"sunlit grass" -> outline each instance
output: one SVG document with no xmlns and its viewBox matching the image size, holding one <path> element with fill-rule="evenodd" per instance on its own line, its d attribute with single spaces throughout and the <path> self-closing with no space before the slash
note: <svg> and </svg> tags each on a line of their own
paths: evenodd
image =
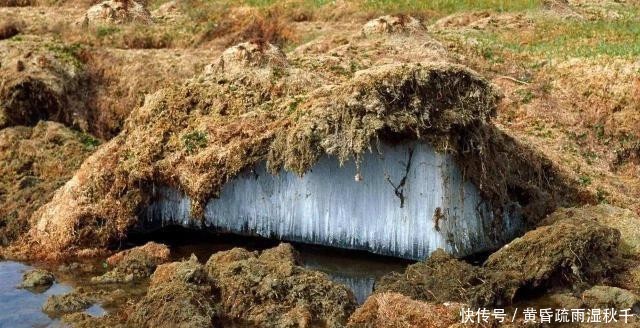
<svg viewBox="0 0 640 328">
<path fill-rule="evenodd" d="M 463 11 L 480 10 L 492 10 L 502 12 L 531 10 L 540 8 L 542 5 L 542 1 L 536 0 L 435 0 L 431 1 L 409 0 L 363 0 L 364 7 L 372 8 L 381 10 L 401 12 L 406 11 L 433 11 L 446 14 Z"/>
<path fill-rule="evenodd" d="M 533 21 L 533 27 L 528 30 L 524 29 L 513 34 L 513 31 L 505 30 L 490 32 L 470 32 L 468 36 L 479 40 L 484 52 L 490 56 L 494 53 L 505 51 L 524 54 L 532 54 L 552 58 L 609 56 L 614 57 L 640 57 L 640 21 L 636 19 L 616 20 L 601 20 L 589 21 L 539 17 Z"/>
</svg>

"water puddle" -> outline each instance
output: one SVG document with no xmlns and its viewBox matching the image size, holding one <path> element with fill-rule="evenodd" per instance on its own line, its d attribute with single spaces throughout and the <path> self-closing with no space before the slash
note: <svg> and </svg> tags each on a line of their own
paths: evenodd
<svg viewBox="0 0 640 328">
<path fill-rule="evenodd" d="M 371 254 L 363 251 L 343 250 L 334 248 L 298 243 L 292 243 L 295 249 L 300 253 L 303 266 L 310 269 L 326 273 L 332 280 L 345 285 L 353 291 L 358 303 L 363 303 L 373 290 L 375 281 L 385 275 L 394 271 L 403 272 L 407 265 L 414 262 L 401 259 Z M 279 241 L 261 238 L 243 237 L 224 234 L 217 234 L 172 228 L 172 229 L 155 233 L 151 235 L 140 236 L 136 244 L 143 244 L 151 238 L 155 241 L 169 245 L 175 261 L 188 257 L 194 253 L 201 262 L 206 262 L 209 257 L 216 252 L 229 250 L 236 247 L 259 251 L 277 246 Z"/>
<path fill-rule="evenodd" d="M 10 261 L 0 261 L 0 327 L 12 327 L 16 328 L 27 327 L 63 327 L 64 325 L 57 319 L 52 319 L 40 309 L 50 295 L 58 295 L 67 293 L 73 290 L 74 285 L 64 282 L 56 282 L 49 288 L 45 290 L 34 290 L 18 288 L 22 280 L 23 273 L 31 269 L 31 266 L 16 262 Z M 99 305 L 95 304 L 86 311 L 89 315 L 96 316 L 104 315 L 107 312 Z"/>
<path fill-rule="evenodd" d="M 97 286 L 90 284 L 90 277 L 98 275 L 104 271 L 99 262 L 94 263 L 93 270 L 83 272 L 78 268 L 65 272 L 59 270 L 53 270 L 57 280 L 50 288 L 40 291 L 18 288 L 24 273 L 34 267 L 25 264 L 11 261 L 0 261 L 0 327 L 64 327 L 59 319 L 51 318 L 41 310 L 49 296 L 70 293 L 76 286 L 91 289 Z M 325 273 L 333 280 L 346 286 L 352 290 L 358 302 L 362 303 L 371 294 L 376 280 L 393 271 L 402 272 L 410 262 L 405 260 L 375 255 L 364 252 L 334 249 L 326 247 L 303 244 L 293 244 L 301 256 L 302 266 Z M 148 234 L 139 240 L 130 239 L 125 248 L 132 247 L 150 240 L 167 244 L 171 249 L 173 260 L 181 260 L 195 254 L 203 264 L 214 253 L 240 247 L 251 250 L 262 250 L 277 246 L 278 241 L 259 238 L 240 237 L 231 235 L 207 234 L 201 235 L 192 231 L 179 233 L 172 229 L 169 233 L 154 234 L 152 239 Z M 102 290 L 122 288 L 127 291 L 122 300 L 107 304 L 94 304 L 83 312 L 92 316 L 99 317 L 119 308 L 127 297 L 138 298 L 145 294 L 144 286 L 113 286 L 108 285 L 96 287 Z"/>
</svg>

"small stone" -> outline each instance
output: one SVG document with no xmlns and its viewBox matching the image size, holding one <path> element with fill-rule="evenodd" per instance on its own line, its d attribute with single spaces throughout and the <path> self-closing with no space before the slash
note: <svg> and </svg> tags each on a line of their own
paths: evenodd
<svg viewBox="0 0 640 328">
<path fill-rule="evenodd" d="M 52 273 L 48 271 L 40 269 L 35 269 L 25 273 L 23 276 L 23 280 L 19 288 L 28 288 L 45 287 L 49 287 L 54 283 L 55 279 Z"/>
<path fill-rule="evenodd" d="M 72 292 L 72 293 L 61 295 L 53 295 L 49 297 L 43 306 L 42 310 L 50 316 L 54 317 L 58 317 L 64 314 L 79 312 L 89 308 L 92 304 L 91 300 L 77 292 Z"/>
</svg>

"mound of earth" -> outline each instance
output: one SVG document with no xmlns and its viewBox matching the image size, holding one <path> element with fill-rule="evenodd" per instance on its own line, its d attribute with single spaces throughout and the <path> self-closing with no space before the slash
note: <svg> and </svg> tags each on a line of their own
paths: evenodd
<svg viewBox="0 0 640 328">
<path fill-rule="evenodd" d="M 98 141 L 87 135 L 73 131 L 58 123 L 42 121 L 33 127 L 20 126 L 7 128 L 0 130 L 0 160 L 3 164 L 0 168 L 0 244 L 5 246 L 17 240 L 31 225 L 30 217 L 36 209 L 51 199 L 55 190 L 68 181 L 82 162 L 94 149 Z"/>
<path fill-rule="evenodd" d="M 171 0 L 164 3 L 152 12 L 154 19 L 169 21 L 175 21 L 184 17 L 184 15 L 180 8 L 181 2 L 177 0 Z"/>
<path fill-rule="evenodd" d="M 0 43 L 0 128 L 19 125 L 26 125 L 33 126 L 41 120 L 57 121 L 87 131 L 89 115 L 84 103 L 85 91 L 88 87 L 88 80 L 81 57 L 81 49 L 76 46 L 45 40 L 36 39 L 16 41 L 10 40 Z"/>
<path fill-rule="evenodd" d="M 147 244 L 120 252 L 108 258 L 105 262 L 114 269 L 101 276 L 92 278 L 92 282 L 101 283 L 117 283 L 130 282 L 137 279 L 146 278 L 153 274 L 157 266 L 168 261 L 170 253 L 169 248 L 165 245 L 152 242 L 147 243 Z"/>
<path fill-rule="evenodd" d="M 441 250 L 437 250 L 426 261 L 410 265 L 403 274 L 393 273 L 382 278 L 375 286 L 376 292 L 397 292 L 417 300 L 441 302 L 454 301 L 467 303 L 473 306 L 500 306 L 511 303 L 519 290 L 546 289 L 552 287 L 574 287 L 581 288 L 585 284 L 594 284 L 609 278 L 615 269 L 619 267 L 618 249 L 620 241 L 620 233 L 593 220 L 581 218 L 566 218 L 547 226 L 543 226 L 529 232 L 506 245 L 491 255 L 481 268 L 453 258 Z"/>
<path fill-rule="evenodd" d="M 137 23 L 148 24 L 152 23 L 152 18 L 150 13 L 141 3 L 131 0 L 108 0 L 97 4 L 88 9 L 84 17 L 79 20 L 79 23 L 84 25 L 107 24 L 118 24 Z"/>
<path fill-rule="evenodd" d="M 154 286 L 166 283 L 177 282 L 196 284 L 204 284 L 207 280 L 207 275 L 203 267 L 199 262 L 196 256 L 192 254 L 191 259 L 179 262 L 175 262 L 159 265 L 155 270 L 151 278 L 150 286 Z"/>
<path fill-rule="evenodd" d="M 440 19 L 434 23 L 431 27 L 436 30 L 470 29 L 475 30 L 481 30 L 512 29 L 521 31 L 533 26 L 533 20 L 523 14 L 502 13 L 498 14 L 486 11 L 480 11 L 476 12 L 466 12 L 453 14 Z"/>
<path fill-rule="evenodd" d="M 398 293 L 380 293 L 370 296 L 362 306 L 358 308 L 354 314 L 349 319 L 348 327 L 353 328 L 379 328 L 414 327 L 447 328 L 461 321 L 458 317 L 463 304 L 451 303 L 444 305 L 439 305 L 417 301 Z"/>
<path fill-rule="evenodd" d="M 491 204 L 499 218 L 509 201 L 520 201 L 525 216 L 535 222 L 559 203 L 571 203 L 579 194 L 549 162 L 491 126 L 500 94 L 491 84 L 471 70 L 456 64 L 432 61 L 434 52 L 425 51 L 430 38 L 414 44 L 403 42 L 396 35 L 382 34 L 364 38 L 357 34 L 348 45 L 341 45 L 329 53 L 295 52 L 287 62 L 281 52 L 265 42 L 251 42 L 230 49 L 221 56 L 218 67 L 223 75 L 212 69 L 180 86 L 160 90 L 146 99 L 145 104 L 132 112 L 120 134 L 101 147 L 36 215 L 39 224 L 30 231 L 30 239 L 19 248 L 28 248 L 33 257 L 70 256 L 80 248 L 103 248 L 120 239 L 137 223 L 137 211 L 149 204 L 153 187 L 160 185 L 183 191 L 191 200 L 191 213 L 195 219 L 202 217 L 205 203 L 219 194 L 223 185 L 245 169 L 266 162 L 270 173 L 284 169 L 302 175 L 327 154 L 343 162 L 354 160 L 358 166 L 364 152 L 376 152 L 381 141 L 415 139 L 433 145 L 437 150 L 450 153 Z M 494 229 L 500 229 L 500 220 L 496 220 Z"/>
<path fill-rule="evenodd" d="M 618 230 L 607 227 L 594 220 L 575 217 L 559 220 L 550 226 L 543 226 L 529 232 L 506 245 L 489 257 L 483 266 L 491 270 L 520 272 L 523 283 L 531 288 L 546 287 L 555 284 L 561 284 L 570 285 L 576 282 L 586 282 L 595 283 L 608 276 L 617 265 L 616 261 L 620 239 L 620 234 Z"/>
<path fill-rule="evenodd" d="M 511 303 L 520 286 L 519 275 L 515 272 L 494 272 L 475 266 L 454 258 L 439 248 L 425 261 L 408 266 L 404 273 L 393 273 L 383 277 L 375 284 L 375 293 L 396 292 L 417 300 L 442 303 L 447 302 L 460 302 L 480 306 L 502 305 Z"/>
<path fill-rule="evenodd" d="M 260 326 L 271 327 L 308 327 L 319 324 L 326 327 L 343 327 L 356 306 L 355 299 L 351 291 L 342 285 L 332 282 L 325 274 L 308 270 L 296 265 L 297 254 L 290 244 L 280 244 L 278 247 L 266 250 L 260 254 L 237 248 L 229 251 L 214 254 L 207 262 L 206 267 L 209 277 L 217 291 L 223 315 L 230 320 L 239 320 Z"/>
<path fill-rule="evenodd" d="M 213 321 L 216 315 L 210 288 L 205 286 L 199 286 L 179 281 L 169 281 L 160 283 L 150 287 L 145 297 L 135 305 L 128 320 L 129 325 L 137 327 L 170 327 L 199 328 L 197 327 L 208 328 L 214 326 Z"/>
<path fill-rule="evenodd" d="M 11 21 L 7 21 L 0 23 L 0 40 L 3 40 L 8 39 L 20 33 L 20 31 L 16 23 L 15 23 Z"/>
<path fill-rule="evenodd" d="M 388 15 L 379 17 L 368 22 L 362 27 L 361 33 L 366 36 L 377 34 L 395 34 L 408 33 L 406 34 L 426 32 L 426 29 L 422 23 L 417 19 L 408 15 L 399 14 L 395 15 Z"/>
</svg>

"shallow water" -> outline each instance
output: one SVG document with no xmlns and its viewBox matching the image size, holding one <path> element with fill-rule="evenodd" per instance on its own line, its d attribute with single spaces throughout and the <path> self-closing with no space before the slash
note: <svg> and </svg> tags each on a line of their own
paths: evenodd
<svg viewBox="0 0 640 328">
<path fill-rule="evenodd" d="M 55 283 L 45 291 L 41 292 L 18 288 L 17 287 L 22 281 L 22 274 L 33 267 L 20 263 L 11 261 L 0 261 L 0 327 L 10 327 L 14 328 L 27 327 L 61 327 L 65 326 L 59 320 L 50 318 L 48 315 L 41 311 L 42 306 L 46 301 L 49 296 L 63 294 L 70 292 L 74 288 L 71 284 L 60 282 Z M 85 312 L 93 316 L 100 316 L 105 314 L 105 310 L 101 306 L 96 304 Z"/>
<path fill-rule="evenodd" d="M 40 293 L 31 290 L 16 288 L 21 283 L 23 273 L 31 269 L 29 265 L 11 261 L 0 261 L 0 328 L 9 327 L 64 327 L 60 320 L 51 318 L 40 310 L 50 295 L 66 294 L 76 287 L 86 287 L 90 276 L 86 274 L 62 273 L 54 271 L 57 281 L 48 289 Z M 393 271 L 403 271 L 410 261 L 374 255 L 364 252 L 342 250 L 304 244 L 293 244 L 300 254 L 303 267 L 326 273 L 331 279 L 346 286 L 352 290 L 358 302 L 362 303 L 371 294 L 376 280 Z M 249 238 L 225 235 L 200 235 L 189 232 L 173 230 L 153 236 L 153 240 L 169 245 L 173 260 L 179 260 L 195 254 L 203 264 L 214 253 L 240 247 L 251 250 L 262 250 L 276 246 L 278 241 L 256 238 Z M 102 316 L 118 307 L 95 305 L 84 311 L 93 316 Z M 148 235 L 145 239 L 130 240 L 127 248 L 146 242 Z M 131 291 L 131 285 L 124 289 Z M 117 288 L 117 286 L 110 286 L 105 288 Z M 98 275 L 99 271 L 91 274 Z M 186 233 L 189 238 L 184 238 Z"/>
<path fill-rule="evenodd" d="M 357 300 L 360 304 L 371 294 L 376 280 L 393 271 L 402 272 L 411 261 L 371 254 L 363 251 L 346 250 L 306 244 L 293 243 L 295 249 L 300 253 L 303 267 L 326 273 L 332 280 L 345 285 L 353 291 Z M 206 262 L 209 257 L 216 252 L 229 250 L 235 247 L 240 247 L 250 250 L 262 250 L 277 246 L 279 241 L 260 238 L 243 237 L 231 235 L 203 233 L 187 230 L 170 230 L 153 235 L 153 240 L 164 243 L 170 246 L 174 260 L 179 260 L 183 258 L 187 258 L 194 253 L 202 263 Z M 142 239 L 136 243 L 141 244 L 146 241 Z"/>
</svg>

